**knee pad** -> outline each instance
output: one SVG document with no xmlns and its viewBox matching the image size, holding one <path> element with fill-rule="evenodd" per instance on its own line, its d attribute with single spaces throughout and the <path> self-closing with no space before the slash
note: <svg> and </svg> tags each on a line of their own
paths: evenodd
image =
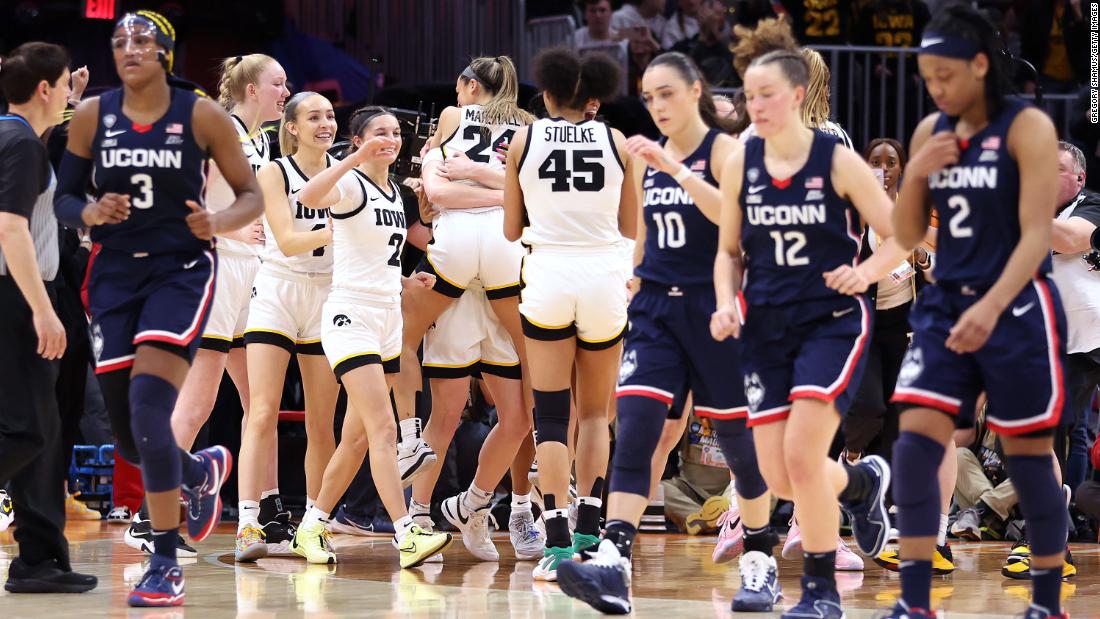
<svg viewBox="0 0 1100 619">
<path fill-rule="evenodd" d="M 941 498 L 938 479 L 938 470 L 945 453 L 945 447 L 929 437 L 913 432 L 902 432 L 893 447 L 893 496 L 898 508 L 898 529 L 902 537 L 933 537 L 938 535 Z"/>
<path fill-rule="evenodd" d="M 546 442 L 555 442 L 567 445 L 568 437 L 568 428 L 570 413 L 570 389 L 556 391 L 547 391 L 533 390 L 535 408 L 536 440 L 538 445 Z"/>
<path fill-rule="evenodd" d="M 660 440 L 668 410 L 668 405 L 652 398 L 641 396 L 624 396 L 617 399 L 617 411 L 618 429 L 616 437 L 616 446 L 612 459 L 610 481 L 610 492 L 623 492 L 648 497 L 650 492 L 652 455 L 655 451 Z"/>
<path fill-rule="evenodd" d="M 729 468 L 735 477 L 734 483 L 738 496 L 747 499 L 754 499 L 764 494 L 767 490 L 767 486 L 759 470 L 752 433 L 746 426 L 747 419 L 713 420 L 717 440 Z"/>
<path fill-rule="evenodd" d="M 136 448 L 141 457 L 142 469 L 146 490 L 150 492 L 162 492 L 172 490 L 180 485 L 181 467 L 179 452 L 171 428 L 171 416 L 178 393 L 174 386 L 163 379 L 155 376 L 142 374 L 132 378 L 130 382 L 129 395 L 131 414 L 130 427 Z"/>
<path fill-rule="evenodd" d="M 1006 459 L 1006 468 L 1017 494 L 1020 507 L 1025 517 L 1028 538 L 1033 556 L 1048 556 L 1063 552 L 1067 539 L 1067 516 L 1065 498 L 1053 472 L 1053 459 L 1048 455 L 1008 455 Z"/>
</svg>

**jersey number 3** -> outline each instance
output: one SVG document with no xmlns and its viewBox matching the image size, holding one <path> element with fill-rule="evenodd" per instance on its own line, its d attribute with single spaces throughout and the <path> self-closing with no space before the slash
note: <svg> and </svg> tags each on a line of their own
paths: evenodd
<svg viewBox="0 0 1100 619">
<path fill-rule="evenodd" d="M 594 192 L 601 191 L 605 184 L 605 174 L 604 169 L 598 161 L 590 161 L 594 159 L 599 159 L 603 153 L 599 150 L 578 150 L 572 151 L 572 170 L 567 165 L 566 150 L 559 149 L 551 151 L 538 170 L 538 178 L 543 179 L 552 179 L 551 190 L 555 192 L 565 192 L 573 189 L 584 192 Z"/>
<path fill-rule="evenodd" d="M 140 209 L 150 209 L 153 205 L 153 182 L 152 178 L 149 174 L 141 173 L 131 176 L 130 182 L 134 184 L 140 196 L 133 196 L 131 201 L 132 207 Z"/>
</svg>

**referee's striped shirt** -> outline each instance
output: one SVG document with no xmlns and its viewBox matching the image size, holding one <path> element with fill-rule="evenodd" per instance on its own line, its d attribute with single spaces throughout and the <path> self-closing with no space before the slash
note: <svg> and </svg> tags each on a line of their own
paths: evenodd
<svg viewBox="0 0 1100 619">
<path fill-rule="evenodd" d="M 23 118 L 12 115 L 0 115 L 0 210 L 27 218 L 34 245 L 39 273 L 44 281 L 52 281 L 57 275 L 59 263 L 59 228 L 53 208 L 53 197 L 56 180 L 49 162 L 45 146 Z M 7 262 L 0 251 L 0 277 L 9 275 Z"/>
</svg>

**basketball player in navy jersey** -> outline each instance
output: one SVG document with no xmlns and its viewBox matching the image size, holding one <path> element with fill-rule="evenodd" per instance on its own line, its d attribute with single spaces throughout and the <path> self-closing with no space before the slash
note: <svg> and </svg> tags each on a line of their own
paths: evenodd
<svg viewBox="0 0 1100 619">
<path fill-rule="evenodd" d="M 1067 534 L 1066 507 L 1051 463 L 1052 435 L 1059 422 L 1064 398 L 1062 357 L 1065 351 L 1066 324 L 1058 292 L 1049 277 L 1052 220 L 1058 188 L 1058 154 L 1055 127 L 1043 112 L 1010 95 L 1010 76 L 1002 62 L 1003 45 L 994 26 L 973 9 L 960 4 L 943 9 L 926 28 L 918 58 L 921 75 L 939 111 L 920 122 L 910 143 L 915 156 L 908 164 L 894 219 L 900 244 L 911 249 L 925 236 L 931 206 L 940 214 L 934 284 L 922 293 L 912 310 L 913 341 L 900 372 L 893 400 L 909 407 L 900 416 L 900 435 L 893 448 L 897 472 L 893 493 L 898 507 L 902 595 L 890 617 L 929 617 L 931 569 L 939 507 L 936 468 L 956 427 L 973 425 L 974 401 L 983 389 L 988 397 L 987 425 L 999 434 L 1026 523 L 1032 552 L 1030 567 L 1034 596 L 1025 618 L 1059 617 L 1063 554 Z"/>
<path fill-rule="evenodd" d="M 715 339 L 741 336 L 743 381 L 760 469 L 770 491 L 794 502 L 803 540 L 804 570 L 801 601 L 782 616 L 836 618 L 843 616 L 835 580 L 836 533 L 839 527 L 838 498 L 852 518 L 855 536 L 863 552 L 874 557 L 885 545 L 890 525 L 883 498 L 889 482 L 889 466 L 874 455 L 849 468 L 828 458 L 829 447 L 860 380 L 872 314 L 862 291 L 897 265 L 905 254 L 891 238 L 890 201 L 874 175 L 857 153 L 840 145 L 835 137 L 804 125 L 798 114 L 809 80 L 809 67 L 800 52 L 783 50 L 756 58 L 746 73 L 747 109 L 759 134 L 727 159 L 722 172 L 722 205 L 719 246 L 714 272 L 718 308 L 710 324 Z M 860 217 L 883 237 L 881 250 L 858 265 Z M 743 329 L 737 291 L 742 288 L 747 307 Z"/>
<path fill-rule="evenodd" d="M 682 401 L 690 389 L 696 415 L 712 419 L 723 453 L 735 474 L 738 499 L 745 530 L 745 556 L 741 563 L 742 587 L 732 605 L 735 611 L 770 611 L 780 594 L 772 550 L 778 539 L 769 526 L 770 498 L 756 463 L 751 433 L 744 428 L 747 409 L 740 382 L 728 378 L 741 365 L 735 341 L 716 342 L 707 328 L 716 303 L 712 287 L 721 197 L 718 186 L 723 161 L 742 146 L 727 134 L 714 106 L 710 91 L 694 63 L 681 53 L 666 53 L 653 60 L 642 77 L 643 97 L 656 124 L 666 137 L 661 145 L 638 135 L 626 141 L 627 153 L 639 159 L 633 181 L 643 199 L 638 230 L 643 231 L 635 246 L 635 294 L 628 309 L 629 326 L 617 389 L 618 436 L 612 465 L 606 529 L 596 561 L 560 564 L 558 575 L 563 591 L 610 613 L 630 611 L 627 564 L 604 557 L 630 559 L 637 526 L 650 494 L 651 459 L 674 401 Z"/>
<path fill-rule="evenodd" d="M 192 456 L 176 445 L 170 424 L 172 410 L 201 334 L 213 292 L 216 266 L 211 240 L 214 235 L 241 228 L 261 215 L 259 189 L 228 116 L 216 103 L 167 85 L 175 38 L 171 25 L 157 13 L 142 11 L 125 15 L 117 24 L 110 42 L 122 87 L 85 101 L 77 108 L 70 127 L 68 149 L 63 159 L 55 208 L 59 218 L 71 227 L 89 227 L 95 247 L 88 271 L 86 303 L 91 317 L 96 364 L 120 452 L 127 460 L 141 464 L 154 536 L 154 553 L 147 572 L 127 600 L 131 606 L 175 606 L 184 603 L 184 581 L 175 553 L 178 536 L 180 486 L 189 498 L 188 532 L 197 542 L 210 535 L 222 510 L 218 493 L 232 465 L 229 451 L 218 445 Z M 200 205 L 207 153 L 213 157 L 236 197 L 235 203 L 223 211 L 212 215 Z M 87 203 L 84 195 L 90 180 L 94 182 L 95 202 Z"/>
</svg>

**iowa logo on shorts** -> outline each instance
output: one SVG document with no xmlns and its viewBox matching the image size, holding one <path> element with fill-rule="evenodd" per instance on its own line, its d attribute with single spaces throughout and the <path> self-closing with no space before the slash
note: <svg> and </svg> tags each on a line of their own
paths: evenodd
<svg viewBox="0 0 1100 619">
<path fill-rule="evenodd" d="M 257 294 L 257 290 L 255 286 L 253 286 L 251 292 L 251 298 L 256 298 Z"/>
<path fill-rule="evenodd" d="M 333 317 L 333 324 L 338 327 L 347 326 L 351 324 L 351 319 L 347 316 L 343 314 L 339 314 Z"/>
</svg>

